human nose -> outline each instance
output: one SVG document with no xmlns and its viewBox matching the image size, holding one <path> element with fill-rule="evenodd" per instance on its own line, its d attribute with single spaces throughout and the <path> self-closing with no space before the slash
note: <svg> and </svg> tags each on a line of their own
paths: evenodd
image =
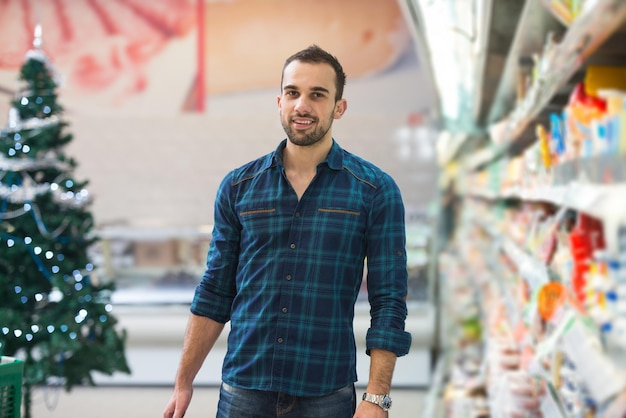
<svg viewBox="0 0 626 418">
<path fill-rule="evenodd" d="M 311 109 L 311 107 L 308 103 L 307 99 L 303 96 L 302 96 L 297 99 L 294 109 L 297 113 L 301 114 L 305 114 L 310 113 Z"/>
</svg>

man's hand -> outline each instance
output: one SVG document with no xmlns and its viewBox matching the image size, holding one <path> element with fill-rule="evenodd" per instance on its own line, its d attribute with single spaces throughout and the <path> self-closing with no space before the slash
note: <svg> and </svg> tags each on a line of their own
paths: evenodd
<svg viewBox="0 0 626 418">
<path fill-rule="evenodd" d="M 163 414 L 163 418 L 183 418 L 190 403 L 192 398 L 193 390 L 192 388 L 185 390 L 175 388 L 175 389 L 165 409 Z"/>
<path fill-rule="evenodd" d="M 370 402 L 362 401 L 358 406 L 355 414 L 353 418 L 388 418 L 388 412 L 383 411 L 383 409 L 379 406 Z"/>
<path fill-rule="evenodd" d="M 209 318 L 191 314 L 187 326 L 183 347 L 183 351 L 176 377 L 173 393 L 163 413 L 163 418 L 183 418 L 190 403 L 193 392 L 193 380 L 200 369 L 206 357 L 216 341 L 225 325 Z"/>
</svg>

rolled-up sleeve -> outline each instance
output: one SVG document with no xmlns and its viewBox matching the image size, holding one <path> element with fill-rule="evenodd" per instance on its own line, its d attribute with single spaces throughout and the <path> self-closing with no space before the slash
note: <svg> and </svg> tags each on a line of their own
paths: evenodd
<svg viewBox="0 0 626 418">
<path fill-rule="evenodd" d="M 405 331 L 405 322 L 407 314 L 406 300 L 408 275 L 407 268 L 405 218 L 404 206 L 399 188 L 393 179 L 385 174 L 376 192 L 372 207 L 367 242 L 367 285 L 371 319 L 371 326 L 366 335 L 367 354 L 372 349 L 382 349 L 395 353 L 398 357 L 408 353 L 411 343 L 411 334 Z"/>
<path fill-rule="evenodd" d="M 201 282 L 196 288 L 190 310 L 194 314 L 207 317 L 221 323 L 227 323 L 230 319 L 232 303 L 236 293 L 236 276 L 241 226 L 232 205 L 230 195 L 231 187 L 230 174 L 220 184 L 214 206 L 214 227 L 207 257 L 207 266 Z"/>
</svg>

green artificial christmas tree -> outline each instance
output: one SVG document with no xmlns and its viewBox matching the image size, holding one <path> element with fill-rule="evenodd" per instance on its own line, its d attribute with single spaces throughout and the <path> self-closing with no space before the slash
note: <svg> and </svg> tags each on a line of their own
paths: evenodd
<svg viewBox="0 0 626 418">
<path fill-rule="evenodd" d="M 130 373 L 125 356 L 125 332 L 116 330 L 117 319 L 111 313 L 110 296 L 113 284 L 98 283 L 94 267 L 89 261 L 88 248 L 95 242 L 93 217 L 89 210 L 91 198 L 86 188 L 87 182 L 79 182 L 71 176 L 78 163 L 64 154 L 63 147 L 72 140 L 72 136 L 64 132 L 67 124 L 60 116 L 63 109 L 57 102 L 55 72 L 41 47 L 40 30 L 38 26 L 32 49 L 27 54 L 19 76 L 24 85 L 13 101 L 7 126 L 0 132 L 0 354 L 24 359 L 24 408 L 26 418 L 30 417 L 32 387 L 61 379 L 67 391 L 77 384 L 94 384 L 92 373 L 96 371 L 109 375 L 117 371 Z"/>
</svg>

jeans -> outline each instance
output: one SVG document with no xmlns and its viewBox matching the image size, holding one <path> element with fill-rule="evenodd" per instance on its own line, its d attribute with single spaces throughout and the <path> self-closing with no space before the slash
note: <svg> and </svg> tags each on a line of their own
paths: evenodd
<svg viewBox="0 0 626 418">
<path fill-rule="evenodd" d="M 308 397 L 294 396 L 279 392 L 268 392 L 236 388 L 223 383 L 220 389 L 220 396 L 218 405 L 217 418 L 274 418 L 278 417 L 293 418 L 352 418 L 354 414 L 356 405 L 356 397 L 354 385 L 347 386 L 328 395 L 317 397 Z"/>
</svg>

